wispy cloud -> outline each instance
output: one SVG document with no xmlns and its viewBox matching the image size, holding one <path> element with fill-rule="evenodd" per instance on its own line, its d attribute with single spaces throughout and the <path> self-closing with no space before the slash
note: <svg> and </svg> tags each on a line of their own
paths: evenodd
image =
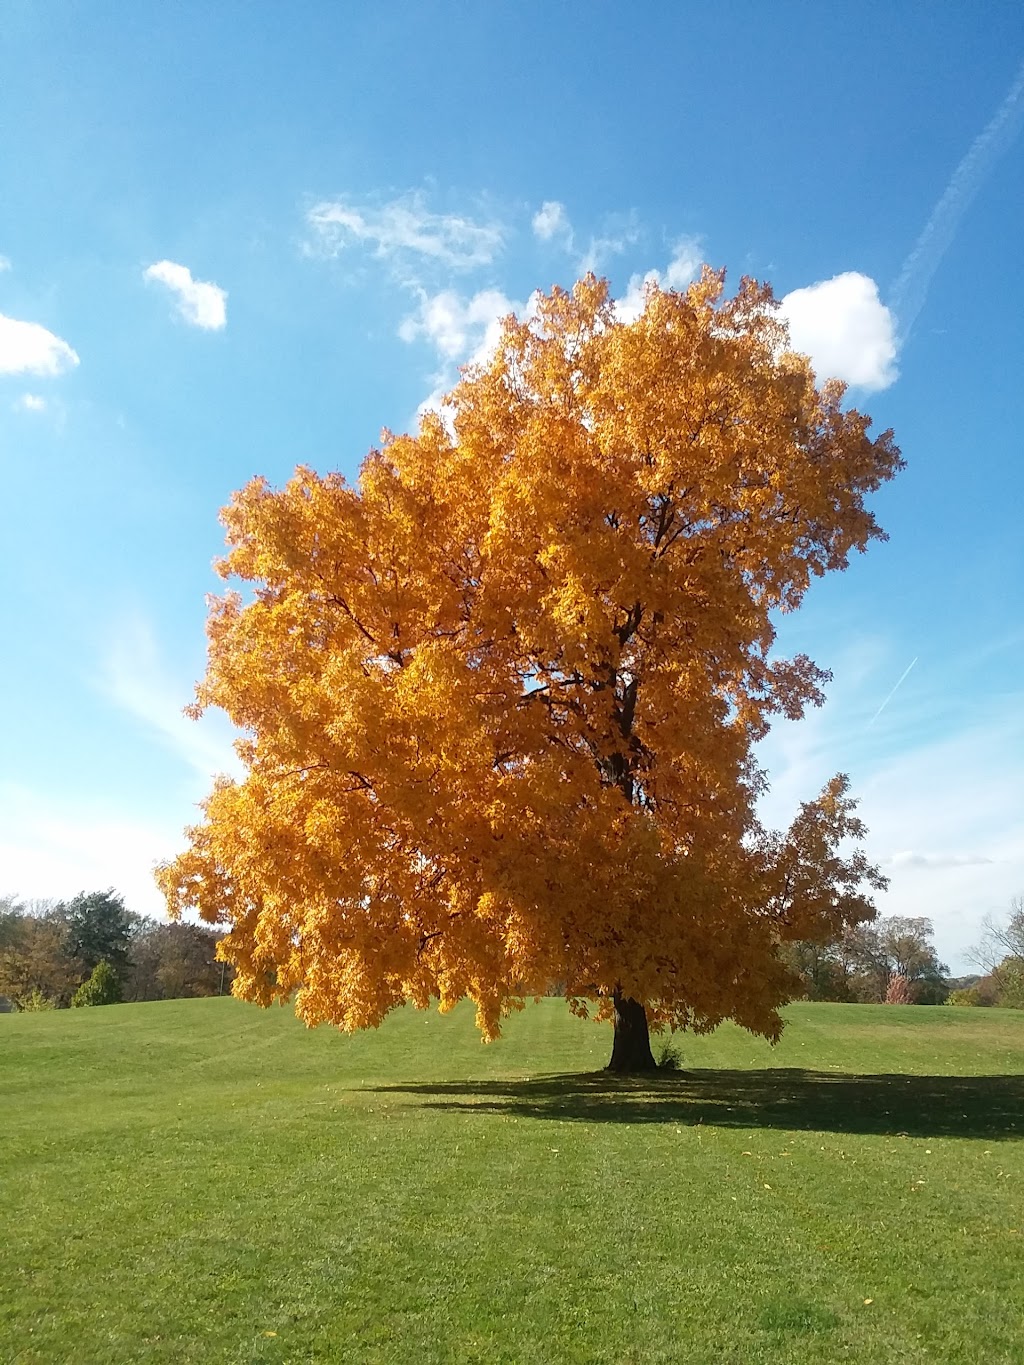
<svg viewBox="0 0 1024 1365">
<path fill-rule="evenodd" d="M 147 267 L 143 273 L 146 280 L 157 282 L 167 287 L 174 297 L 179 315 L 190 325 L 206 330 L 222 330 L 226 325 L 227 317 L 226 310 L 227 292 L 214 283 L 195 280 L 187 266 L 167 260 L 162 260 Z"/>
<path fill-rule="evenodd" d="M 25 393 L 15 402 L 14 407 L 18 410 L 37 413 L 45 410 L 47 405 L 45 399 L 38 395 L 31 393 Z"/>
<path fill-rule="evenodd" d="M 848 624 L 834 626 L 849 642 L 824 659 L 836 674 L 825 706 L 796 723 L 779 721 L 758 752 L 770 775 L 771 790 L 762 804 L 763 818 L 777 828 L 787 825 L 800 801 L 813 796 L 836 770 L 848 772 L 868 830 L 867 852 L 890 876 L 890 889 L 878 901 L 881 914 L 925 915 L 934 919 L 939 956 L 966 969 L 966 952 L 980 937 L 983 915 L 1001 911 L 1024 886 L 1024 832 L 1018 776 L 1024 757 L 1024 693 L 1004 693 L 986 684 L 992 666 L 971 652 L 945 658 L 945 676 L 918 690 L 913 709 L 888 708 L 884 723 L 869 731 L 864 724 L 877 699 L 879 680 L 893 674 L 893 660 L 898 644 L 873 638 L 849 638 Z M 948 695 L 951 676 L 964 691 L 964 704 L 951 708 Z"/>
<path fill-rule="evenodd" d="M 895 316 L 881 301 L 876 282 L 859 272 L 845 272 L 834 277 L 791 292 L 781 299 L 780 310 L 788 324 L 793 349 L 809 356 L 819 379 L 837 378 L 874 392 L 888 387 L 898 378 Z"/>
<path fill-rule="evenodd" d="M 183 714 L 183 707 L 191 698 L 191 689 L 181 681 L 170 677 L 162 662 L 154 629 L 144 617 L 136 615 L 119 623 L 102 664 L 98 681 L 100 689 L 112 702 L 139 720 L 186 764 L 205 780 L 219 773 L 238 774 L 240 763 L 232 747 L 233 734 L 226 720 L 218 715 L 205 716 L 196 722 Z"/>
<path fill-rule="evenodd" d="M 427 261 L 455 270 L 467 270 L 490 264 L 501 251 L 505 241 L 505 228 L 496 222 L 479 222 L 465 215 L 437 213 L 427 208 L 422 195 L 412 193 L 379 206 L 361 206 L 342 198 L 323 201 L 308 211 L 307 222 L 314 235 L 315 249 L 331 257 L 357 246 L 369 247 L 375 256 L 403 269 L 412 261 Z"/>
<path fill-rule="evenodd" d="M 531 225 L 535 236 L 542 241 L 553 241 L 567 250 L 571 250 L 574 238 L 573 229 L 564 204 L 558 201 L 545 201 L 533 217 Z"/>
<path fill-rule="evenodd" d="M 642 275 L 638 273 L 631 277 L 625 294 L 614 305 L 617 318 L 626 323 L 634 321 L 644 310 L 646 285 L 653 284 L 665 289 L 682 290 L 697 277 L 701 267 L 702 258 L 700 241 L 696 238 L 684 237 L 675 242 L 672 256 L 665 270 L 651 269 Z"/>
<path fill-rule="evenodd" d="M 620 226 L 614 224 L 602 235 L 591 237 L 589 244 L 578 264 L 578 272 L 581 276 L 591 272 L 600 273 L 614 257 L 622 254 L 641 240 L 641 230 L 632 216 Z"/>
<path fill-rule="evenodd" d="M 898 317 L 901 342 L 906 339 L 924 304 L 931 281 L 944 255 L 953 241 L 962 218 L 1002 152 L 1008 147 L 1019 131 L 1024 113 L 1024 65 L 1022 63 L 1009 90 L 986 127 L 975 139 L 957 167 L 905 262 L 891 292 L 892 307 Z"/>
<path fill-rule="evenodd" d="M 12 269 L 12 264 L 9 258 L 5 255 L 0 254 L 0 274 Z"/>
<path fill-rule="evenodd" d="M 0 889 L 38 898 L 70 897 L 79 891 L 115 886 L 135 912 L 161 915 L 165 906 L 152 878 L 154 863 L 174 855 L 182 845 L 181 813 L 169 817 L 155 813 L 168 804 L 154 799 L 152 815 L 131 792 L 115 800 L 78 794 L 68 799 L 0 778 L 0 867 L 5 883 Z M 191 689 L 186 681 L 171 676 L 162 661 L 154 630 L 142 615 L 134 615 L 117 624 L 94 682 L 99 691 L 181 761 L 187 786 L 204 795 L 214 774 L 239 775 L 241 766 L 232 748 L 232 730 L 226 719 L 216 714 L 193 722 L 181 713 Z"/>
<path fill-rule="evenodd" d="M 79 356 L 68 343 L 38 323 L 21 321 L 0 314 L 0 374 L 33 374 L 41 376 L 57 376 L 75 367 L 80 363 Z"/>
<path fill-rule="evenodd" d="M 883 860 L 883 866 L 890 868 L 917 868 L 940 869 L 989 865 L 994 859 L 982 855 L 970 853 L 963 854 L 943 853 L 932 854 L 904 850 L 892 854 L 889 858 Z"/>
</svg>

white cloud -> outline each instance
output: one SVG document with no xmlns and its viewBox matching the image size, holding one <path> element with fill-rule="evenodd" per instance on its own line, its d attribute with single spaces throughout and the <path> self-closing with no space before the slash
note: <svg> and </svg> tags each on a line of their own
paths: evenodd
<svg viewBox="0 0 1024 1365">
<path fill-rule="evenodd" d="M 673 254 L 661 283 L 664 289 L 680 290 L 688 286 L 700 272 L 703 258 L 701 246 L 697 238 L 683 237 L 674 245 Z"/>
<path fill-rule="evenodd" d="M 7 256 L 0 254 L 0 273 L 8 271 L 12 269 L 12 264 L 10 260 Z"/>
<path fill-rule="evenodd" d="M 42 376 L 56 376 L 80 364 L 78 354 L 63 340 L 39 324 L 17 320 L 0 314 L 0 374 L 34 374 Z"/>
<path fill-rule="evenodd" d="M 824 281 L 792 291 L 781 300 L 781 314 L 788 323 L 793 350 L 809 356 L 818 379 L 837 378 L 868 390 L 881 390 L 891 385 L 898 377 L 896 323 L 894 315 L 880 300 L 877 286 L 871 278 L 857 272 L 846 272 Z"/>
<path fill-rule="evenodd" d="M 20 410 L 32 412 L 41 412 L 45 410 L 46 406 L 46 401 L 41 396 L 30 393 L 25 393 L 16 402 L 15 407 Z"/>
<path fill-rule="evenodd" d="M 320 250 L 334 257 L 353 245 L 369 246 L 377 257 L 399 263 L 411 259 L 425 259 L 455 269 L 469 269 L 490 263 L 501 250 L 504 242 L 504 230 L 499 224 L 477 222 L 465 216 L 434 213 L 426 208 L 420 194 L 410 194 L 378 207 L 359 207 L 342 199 L 321 202 L 308 211 L 307 220 L 315 235 Z"/>
<path fill-rule="evenodd" d="M 633 322 L 643 312 L 645 305 L 645 288 L 649 283 L 668 290 L 682 290 L 695 279 L 701 269 L 702 257 L 699 241 L 693 238 L 682 238 L 675 244 L 670 261 L 664 272 L 657 269 L 648 270 L 644 275 L 634 274 L 630 279 L 625 295 L 614 302 L 615 314 L 619 321 L 626 323 Z"/>
<path fill-rule="evenodd" d="M 449 425 L 453 414 L 443 400 L 457 379 L 456 368 L 458 364 L 483 364 L 493 355 L 501 334 L 502 320 L 511 313 L 522 314 L 520 307 L 500 291 L 493 289 L 482 290 L 467 298 L 450 289 L 431 295 L 420 288 L 418 310 L 403 320 L 399 328 L 399 335 L 407 344 L 423 338 L 432 345 L 441 363 L 438 372 L 433 375 L 431 392 L 417 407 L 417 418 L 429 411 L 437 412 Z"/>
<path fill-rule="evenodd" d="M 628 324 L 634 322 L 645 310 L 645 291 L 648 284 L 659 284 L 661 274 L 654 268 L 643 275 L 637 273 L 631 276 L 626 292 L 621 298 L 614 301 L 614 313 L 619 322 Z"/>
<path fill-rule="evenodd" d="M 542 241 L 550 241 L 555 239 L 568 250 L 572 248 L 573 230 L 564 205 L 558 201 L 545 201 L 532 219 L 532 228 L 536 237 Z"/>
<path fill-rule="evenodd" d="M 167 260 L 163 260 L 150 265 L 144 272 L 144 278 L 148 281 L 156 281 L 170 289 L 175 296 L 179 314 L 191 325 L 207 330 L 220 330 L 226 326 L 226 291 L 213 283 L 195 280 L 187 267 Z"/>
<path fill-rule="evenodd" d="M 516 309 L 516 305 L 499 290 L 487 288 L 467 298 L 449 289 L 430 296 L 420 289 L 420 303 L 417 311 L 403 320 L 399 329 L 399 337 L 408 343 L 424 336 L 446 361 L 483 359 L 492 352 L 500 333 L 501 320 Z"/>
</svg>

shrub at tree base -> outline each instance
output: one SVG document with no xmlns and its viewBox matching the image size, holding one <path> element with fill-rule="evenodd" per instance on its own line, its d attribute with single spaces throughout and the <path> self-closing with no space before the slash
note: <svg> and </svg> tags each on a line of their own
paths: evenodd
<svg viewBox="0 0 1024 1365">
<path fill-rule="evenodd" d="M 903 464 L 889 433 L 870 439 L 868 418 L 843 406 L 842 384 L 816 385 L 808 360 L 792 353 L 771 290 L 748 279 L 727 299 L 722 275 L 708 270 L 683 294 L 649 286 L 641 315 L 621 322 L 604 283 L 592 277 L 538 300 L 530 320 L 507 319 L 492 361 L 468 371 L 439 414 L 425 415 L 418 435 L 386 438 L 364 461 L 357 486 L 301 468 L 281 493 L 256 480 L 223 513 L 230 547 L 220 572 L 248 586 L 211 606 L 208 671 L 196 707 L 220 706 L 250 738 L 239 744 L 245 780 L 219 782 L 186 851 L 158 874 L 173 917 L 188 909 L 229 928 L 220 950 L 237 969 L 233 993 L 263 1004 L 292 997 L 305 1022 L 372 1027 L 404 1000 L 447 1008 L 469 995 L 485 1038 L 497 1035 L 502 1015 L 559 980 L 571 1010 L 615 1019 L 614 1068 L 654 1067 L 647 1026 L 709 1030 L 728 1017 L 769 1038 L 782 1029 L 778 1009 L 799 985 L 778 949 L 797 940 L 827 941 L 874 913 L 868 892 L 886 883 L 860 852 L 839 852 L 865 833 L 840 775 L 779 834 L 761 827 L 755 807 L 767 781 L 753 754 L 777 713 L 793 719 L 823 700 L 824 673 L 806 657 L 775 658 L 772 613 L 798 607 L 809 584 L 882 535 L 864 500 Z"/>
<path fill-rule="evenodd" d="M 112 965 L 104 960 L 97 964 L 88 980 L 79 987 L 71 1001 L 72 1007 L 85 1007 L 120 1003 L 122 999 L 122 990 L 119 978 Z"/>
</svg>

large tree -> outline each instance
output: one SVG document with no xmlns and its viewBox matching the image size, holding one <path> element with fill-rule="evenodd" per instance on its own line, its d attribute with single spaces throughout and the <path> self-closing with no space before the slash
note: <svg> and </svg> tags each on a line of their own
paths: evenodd
<svg viewBox="0 0 1024 1365">
<path fill-rule="evenodd" d="M 614 1068 L 653 1066 L 647 1025 L 711 1029 L 726 1017 L 771 1038 L 796 980 L 778 951 L 787 941 L 829 939 L 873 913 L 868 891 L 884 882 L 848 841 L 864 833 L 840 776 L 779 835 L 761 828 L 755 808 L 766 781 L 752 750 L 777 713 L 794 719 L 822 699 L 823 674 L 807 657 L 775 658 L 773 613 L 798 607 L 810 582 L 882 535 L 864 499 L 902 466 L 890 433 L 869 437 L 869 419 L 844 406 L 842 384 L 817 385 L 807 360 L 792 353 L 770 289 L 746 279 L 729 299 L 720 274 L 708 271 L 685 294 L 649 288 L 643 313 L 629 325 L 618 320 L 605 283 L 591 278 L 540 299 L 528 320 L 508 319 L 492 362 L 467 372 L 440 415 L 427 413 L 416 436 L 390 436 L 364 460 L 357 486 L 301 468 L 281 492 L 256 479 L 224 511 L 229 550 L 219 569 L 247 589 L 229 591 L 210 609 L 208 670 L 195 707 L 221 706 L 241 730 L 245 780 L 218 782 L 184 853 L 157 874 L 173 915 L 187 908 L 229 928 L 221 950 L 235 966 L 234 994 L 263 1003 L 293 995 L 301 1018 L 352 1029 L 375 1025 L 398 1003 L 473 998 L 484 1037 L 496 1035 L 502 1015 L 557 978 L 573 1010 L 615 1020 Z"/>
</svg>

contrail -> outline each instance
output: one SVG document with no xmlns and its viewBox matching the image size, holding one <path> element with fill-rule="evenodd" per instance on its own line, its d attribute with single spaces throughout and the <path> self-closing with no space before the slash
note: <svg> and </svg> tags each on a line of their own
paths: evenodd
<svg viewBox="0 0 1024 1365">
<path fill-rule="evenodd" d="M 1024 109 L 1024 63 L 1022 63 L 1008 93 L 985 128 L 975 139 L 959 164 L 907 258 L 891 291 L 891 309 L 896 313 L 899 325 L 899 345 L 904 344 L 924 303 L 930 283 L 946 251 L 954 238 L 962 217 L 999 156 L 1016 136 Z"/>
<path fill-rule="evenodd" d="M 868 723 L 869 729 L 874 723 L 911 672 L 918 660 L 918 656 L 915 656 L 877 710 Z"/>
</svg>

